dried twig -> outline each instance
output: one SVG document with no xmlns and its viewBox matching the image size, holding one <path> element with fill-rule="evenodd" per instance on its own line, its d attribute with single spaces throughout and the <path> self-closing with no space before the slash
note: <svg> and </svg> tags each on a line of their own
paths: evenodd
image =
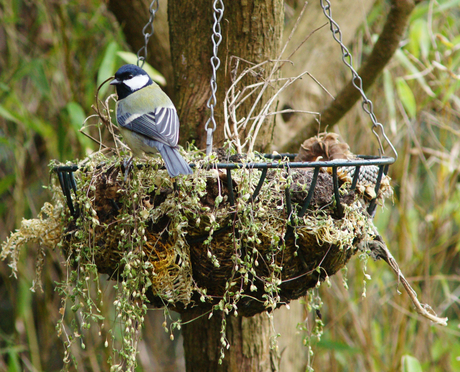
<svg viewBox="0 0 460 372">
<path fill-rule="evenodd" d="M 117 155 L 120 156 L 119 147 L 126 147 L 121 141 L 115 131 L 118 131 L 118 127 L 112 122 L 110 114 L 111 111 L 110 106 L 111 101 L 115 99 L 115 94 L 110 95 L 104 102 L 99 97 L 99 91 L 104 84 L 113 79 L 113 77 L 110 77 L 100 84 L 96 92 L 96 104 L 91 106 L 96 114 L 86 118 L 84 125 L 79 131 L 88 138 L 97 143 L 99 147 L 99 151 L 112 150 L 116 151 Z M 96 124 L 89 124 L 90 119 L 97 117 L 107 129 L 111 135 L 115 144 L 115 149 L 104 144 L 102 139 L 103 137 L 100 123 Z M 99 139 L 84 131 L 93 126 L 96 126 L 99 133 Z"/>
<path fill-rule="evenodd" d="M 231 141 L 240 154 L 244 152 L 249 153 L 253 151 L 257 137 L 267 117 L 284 112 L 292 112 L 312 114 L 320 118 L 320 113 L 304 110 L 270 111 L 271 107 L 276 103 L 280 93 L 296 81 L 306 75 L 313 79 L 330 97 L 334 98 L 321 83 L 308 72 L 304 72 L 296 77 L 284 78 L 277 77 L 279 71 L 287 62 L 292 63 L 290 59 L 309 38 L 324 25 L 312 31 L 290 54 L 288 59 L 281 59 L 298 26 L 307 6 L 306 1 L 293 28 L 277 59 L 269 60 L 256 64 L 234 56 L 230 58 L 232 84 L 226 94 L 224 101 L 224 132 L 226 139 Z M 254 101 L 249 111 L 245 117 L 238 117 L 238 111 L 244 102 L 252 97 Z M 253 76 L 263 80 L 256 83 L 241 87 L 243 79 L 248 76 Z M 261 105 L 262 99 L 268 89 L 277 86 L 280 82 L 281 84 L 266 102 Z M 238 70 L 242 61 L 249 66 L 238 75 Z M 263 71 L 270 65 L 270 70 L 267 75 Z"/>
<path fill-rule="evenodd" d="M 392 269 L 398 277 L 398 281 L 400 281 L 410 298 L 417 312 L 422 316 L 439 325 L 447 326 L 448 317 L 442 318 L 437 316 L 433 309 L 427 304 L 421 304 L 417 297 L 417 294 L 406 279 L 400 269 L 395 259 L 381 238 L 377 235 L 377 239 L 371 242 L 367 242 L 370 249 L 371 257 L 375 260 L 383 259 Z"/>
</svg>

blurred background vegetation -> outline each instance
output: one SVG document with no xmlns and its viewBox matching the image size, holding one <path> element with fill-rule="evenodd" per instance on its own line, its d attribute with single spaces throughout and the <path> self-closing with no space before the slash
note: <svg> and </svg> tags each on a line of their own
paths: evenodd
<svg viewBox="0 0 460 372">
<path fill-rule="evenodd" d="M 395 201 L 378 210 L 374 222 L 421 301 L 432 305 L 438 315 L 450 317 L 448 327 L 434 327 L 412 311 L 410 301 L 404 293 L 399 296 L 397 279 L 383 262 L 367 262 L 367 267 L 356 257 L 349 262 L 347 274 L 341 273 L 332 278 L 330 287 L 324 285 L 318 290 L 324 303 L 321 311 L 325 329 L 321 340 L 314 343 L 313 367 L 318 371 L 460 371 L 459 297 L 460 293 L 460 31 L 460 0 L 421 1 L 414 10 L 404 42 L 369 93 L 376 115 L 399 152 L 399 160 L 389 168 L 395 190 Z M 49 182 L 49 160 L 54 159 L 65 161 L 85 157 L 88 152 L 97 149 L 79 130 L 86 117 L 91 114 L 97 85 L 124 63 L 117 52 L 130 50 L 120 27 L 103 0 L 36 1 L 0 0 L 0 241 L 4 241 L 24 218 L 33 218 L 51 197 L 45 187 Z M 62 280 L 64 259 L 57 250 L 47 252 L 43 277 L 44 293 L 30 293 L 38 248 L 30 244 L 28 251 L 23 251 L 17 280 L 12 277 L 6 261 L 0 265 L 0 371 L 56 371 L 62 368 L 63 346 L 55 331 L 61 305 L 54 282 Z M 182 348 L 179 336 L 173 342 L 162 327 L 163 312 L 149 311 L 139 355 L 139 371 L 179 371 L 184 369 Z M 340 133 L 355 153 L 374 154 L 376 148 L 367 115 L 357 106 L 336 127 L 328 129 Z M 358 63 L 366 58 L 385 20 L 387 1 L 377 0 L 353 39 L 350 49 Z M 78 362 L 82 371 L 105 371 L 111 351 L 104 347 L 106 330 L 89 330 L 84 349 L 78 346 Z M 112 310 L 113 288 L 102 283 L 106 319 L 115 322 Z M 303 337 L 311 332 L 310 313 L 304 313 L 299 321 L 298 333 Z M 286 18 L 294 17 L 299 4 L 286 0 Z M 329 72 L 343 82 L 349 75 L 345 68 Z M 346 276 L 348 291 L 342 283 Z"/>
</svg>

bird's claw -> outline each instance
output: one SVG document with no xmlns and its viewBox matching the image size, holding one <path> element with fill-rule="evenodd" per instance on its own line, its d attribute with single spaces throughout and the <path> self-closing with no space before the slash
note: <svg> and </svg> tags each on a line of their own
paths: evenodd
<svg viewBox="0 0 460 372">
<path fill-rule="evenodd" d="M 132 156 L 128 158 L 123 159 L 122 166 L 124 173 L 124 182 L 126 182 L 128 178 L 130 172 L 132 171 L 133 167 L 133 158 Z"/>
</svg>

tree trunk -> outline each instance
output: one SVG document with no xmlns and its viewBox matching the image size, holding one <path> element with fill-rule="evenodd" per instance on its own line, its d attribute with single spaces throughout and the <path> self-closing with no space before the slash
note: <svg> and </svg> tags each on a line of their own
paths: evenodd
<svg viewBox="0 0 460 372">
<path fill-rule="evenodd" d="M 242 317 L 236 317 L 232 315 L 226 316 L 226 326 L 224 335 L 220 333 L 222 322 L 222 313 L 217 313 L 209 320 L 207 315 L 197 319 L 201 314 L 195 311 L 191 311 L 182 315 L 182 322 L 192 321 L 183 327 L 182 332 L 184 339 L 184 348 L 187 372 L 210 372 L 233 371 L 258 372 L 267 372 L 276 371 L 278 360 L 275 350 L 270 350 L 270 318 L 264 313 L 248 318 Z M 221 336 L 229 343 L 229 349 L 224 348 L 225 356 L 219 365 L 219 359 L 222 345 Z"/>
<path fill-rule="evenodd" d="M 274 329 L 280 334 L 277 340 L 280 353 L 280 360 L 279 371 L 291 371 L 295 372 L 306 371 L 310 357 L 307 347 L 303 344 L 303 340 L 306 335 L 305 331 L 299 330 L 299 324 L 303 324 L 308 316 L 306 308 L 305 301 L 299 300 L 290 302 L 289 307 L 281 307 L 274 312 Z"/>
<path fill-rule="evenodd" d="M 175 103 L 181 122 L 181 142 L 194 141 L 199 148 L 204 149 L 206 145 L 206 134 L 204 128 L 209 116 L 207 102 L 211 93 L 210 82 L 212 71 L 210 60 L 213 51 L 212 38 L 213 14 L 212 1 L 206 2 L 206 7 L 192 0 L 168 0 L 168 7 L 172 64 L 174 69 Z M 275 363 L 270 361 L 269 334 L 269 321 L 266 313 L 249 318 L 237 317 L 230 315 L 226 317 L 226 335 L 230 348 L 225 350 L 225 358 L 219 363 L 222 317 L 217 311 L 210 320 L 206 315 L 197 319 L 202 314 L 197 310 L 182 314 L 183 322 L 193 321 L 183 326 L 184 346 L 187 371 L 275 371 Z M 231 81 L 229 64 L 232 56 L 237 56 L 253 63 L 257 63 L 278 57 L 284 16 L 282 0 L 240 1 L 229 1 L 225 2 L 224 14 L 221 24 L 223 38 L 218 50 L 221 66 L 217 73 L 217 104 L 215 108 L 215 115 L 217 126 L 214 136 L 214 147 L 222 146 L 224 141 L 223 120 L 223 100 Z M 267 131 L 259 135 L 263 140 L 262 147 L 268 142 Z M 252 101 L 248 100 L 243 110 L 249 111 Z M 263 76 L 256 77 L 259 79 L 269 75 L 267 70 Z"/>
<path fill-rule="evenodd" d="M 168 0 L 168 9 L 172 63 L 174 72 L 175 96 L 175 103 L 178 110 L 181 123 L 181 143 L 194 140 L 199 148 L 204 149 L 206 141 L 205 125 L 209 116 L 207 103 L 211 93 L 210 82 L 212 71 L 210 59 L 213 51 L 212 38 L 213 14 L 212 1 L 208 2 L 206 6 L 190 0 Z M 222 64 L 217 73 L 217 105 L 215 109 L 215 115 L 217 126 L 214 136 L 214 147 L 222 146 L 224 138 L 223 123 L 223 101 L 227 90 L 231 83 L 231 57 L 236 56 L 253 63 L 257 63 L 278 57 L 280 46 L 284 15 L 282 0 L 263 0 L 255 2 L 246 0 L 232 1 L 227 0 L 221 24 L 222 41 L 217 54 Z M 267 146 L 269 128 L 258 136 L 261 140 L 259 148 Z M 251 77 L 259 81 L 269 75 L 269 69 L 266 69 L 261 76 Z M 246 101 L 244 110 L 249 111 L 254 99 Z M 263 103 L 269 97 L 263 97 Z M 249 67 L 242 62 L 243 67 Z"/>
</svg>

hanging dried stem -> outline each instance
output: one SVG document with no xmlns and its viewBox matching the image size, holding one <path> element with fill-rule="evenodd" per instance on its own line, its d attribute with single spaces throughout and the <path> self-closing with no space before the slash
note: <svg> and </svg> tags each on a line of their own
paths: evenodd
<svg viewBox="0 0 460 372">
<path fill-rule="evenodd" d="M 397 276 L 399 281 L 403 286 L 414 306 L 418 314 L 438 325 L 447 326 L 448 317 L 439 317 L 429 305 L 420 303 L 417 297 L 417 294 L 402 273 L 395 259 L 381 238 L 377 235 L 378 238 L 369 243 L 371 257 L 375 260 L 383 259 L 391 268 Z"/>
<path fill-rule="evenodd" d="M 299 79 L 306 75 L 310 76 L 315 82 L 317 81 L 310 73 L 306 71 L 296 77 L 284 78 L 274 78 L 280 63 L 291 62 L 284 60 L 268 60 L 244 69 L 240 74 L 233 82 L 226 94 L 224 102 L 224 127 L 226 139 L 231 141 L 240 154 L 244 152 L 251 153 L 253 151 L 258 134 L 267 117 L 278 113 L 291 112 L 305 113 L 318 116 L 321 113 L 305 110 L 292 110 L 270 111 L 271 107 L 275 104 L 280 94 L 292 84 Z M 268 64 L 272 64 L 271 71 L 267 79 L 261 82 L 245 86 L 240 89 L 240 85 L 244 76 L 253 75 L 261 76 L 262 68 Z M 254 94 L 258 94 L 247 116 L 240 118 L 238 116 L 238 110 L 245 101 Z M 262 97 L 267 90 L 281 83 L 281 85 L 263 105 L 259 108 Z M 235 65 L 237 69 L 240 60 L 249 63 L 237 57 L 231 57 L 236 60 Z M 257 108 L 259 112 L 255 114 Z"/>
<path fill-rule="evenodd" d="M 270 111 L 272 105 L 276 103 L 279 96 L 283 91 L 296 81 L 306 75 L 313 79 L 326 93 L 332 97 L 323 85 L 318 82 L 310 73 L 306 71 L 296 77 L 284 78 L 278 76 L 279 71 L 287 62 L 292 63 L 289 58 L 297 52 L 302 44 L 324 25 L 312 31 L 289 56 L 288 60 L 281 58 L 285 51 L 306 9 L 307 3 L 305 3 L 303 8 L 291 33 L 283 47 L 278 59 L 269 60 L 256 64 L 234 56 L 230 58 L 232 84 L 226 93 L 224 101 L 224 128 L 225 138 L 233 143 L 238 153 L 249 153 L 253 152 L 257 137 L 267 117 L 278 113 L 291 112 L 304 113 L 317 116 L 321 115 L 317 112 L 302 110 L 292 110 Z M 237 112 L 245 101 L 256 94 L 257 96 L 246 117 L 239 117 Z M 264 74 L 264 70 L 268 64 L 271 68 L 268 76 L 263 81 L 248 85 L 242 86 L 245 77 L 252 76 L 260 79 Z M 268 88 L 275 88 L 275 91 L 269 99 L 261 107 L 262 98 L 267 92 Z M 236 74 L 240 66 L 240 62 L 246 63 L 249 67 L 245 68 L 239 75 Z M 256 110 L 259 112 L 255 115 Z"/>
<path fill-rule="evenodd" d="M 117 134 L 118 128 L 112 121 L 110 113 L 113 111 L 110 107 L 116 100 L 116 95 L 114 94 L 107 97 L 104 101 L 99 98 L 99 91 L 104 84 L 113 79 L 113 77 L 110 77 L 99 86 L 96 92 L 96 104 L 91 106 L 96 114 L 88 116 L 79 132 L 96 143 L 99 147 L 99 152 L 110 151 L 114 151 L 120 157 L 120 147 L 127 149 L 126 145 L 122 142 Z M 104 143 L 103 133 L 101 130 L 101 123 L 109 132 L 114 144 L 114 147 L 110 147 Z M 98 139 L 86 132 L 92 127 L 96 127 L 98 132 Z M 100 121 L 96 124 L 89 122 L 94 118 L 98 118 Z"/>
</svg>

